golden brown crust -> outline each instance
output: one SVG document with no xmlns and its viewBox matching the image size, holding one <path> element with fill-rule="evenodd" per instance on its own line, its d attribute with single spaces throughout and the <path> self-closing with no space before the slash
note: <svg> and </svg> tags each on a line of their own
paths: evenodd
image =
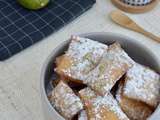
<svg viewBox="0 0 160 120">
<path fill-rule="evenodd" d="M 72 59 L 70 57 L 63 55 L 64 56 L 59 56 L 61 57 L 57 58 L 56 63 L 57 66 L 55 70 L 60 76 L 65 76 L 63 70 L 70 68 L 70 67 L 72 64 Z"/>
<path fill-rule="evenodd" d="M 87 101 L 97 97 L 97 94 L 92 90 L 90 89 L 92 88 L 87 87 L 79 91 L 79 95 L 81 99 L 84 103 Z"/>
<path fill-rule="evenodd" d="M 110 91 L 115 84 L 127 71 L 132 65 L 132 60 L 127 54 L 120 46 L 118 43 L 114 43 L 113 45 L 110 45 L 107 53 L 104 53 L 103 57 L 100 62 L 96 67 L 95 69 L 90 72 L 87 78 L 84 82 L 94 90 L 99 93 L 99 94 L 103 96 Z"/>
<path fill-rule="evenodd" d="M 70 76 L 65 74 L 63 71 L 63 70 L 67 69 L 72 66 L 72 62 L 71 58 L 68 57 L 64 55 L 58 57 L 56 58 L 56 62 L 57 68 L 56 66 L 55 72 L 59 75 L 61 79 L 66 81 L 67 82 L 71 81 L 72 82 L 79 84 L 83 84 L 83 82 L 81 80 L 75 79 L 74 78 Z"/>
<path fill-rule="evenodd" d="M 89 104 L 87 107 L 87 112 L 89 120 L 95 120 L 99 119 L 98 120 L 119 120 L 117 116 L 113 113 L 114 112 L 102 106 L 99 111 L 98 111 L 95 112 L 95 105 L 94 107 L 93 104 Z M 98 119 L 98 118 L 99 117 L 96 118 L 96 113 L 97 114 L 96 112 L 99 112 L 98 113 L 98 114 L 97 117 L 98 115 L 100 118 Z"/>
<path fill-rule="evenodd" d="M 64 81 L 60 81 L 58 85 L 53 89 L 51 98 L 50 99 L 53 104 L 59 113 L 66 119 L 70 119 L 75 115 L 81 110 L 83 109 L 83 105 L 78 96 L 76 96 L 74 92 L 72 90 Z"/>
<path fill-rule="evenodd" d="M 149 105 L 155 108 L 156 108 L 160 101 L 160 76 L 156 72 L 145 66 L 141 65 L 137 63 L 135 63 L 132 68 L 130 68 L 127 72 L 124 86 L 123 90 L 123 94 L 129 98 L 144 102 Z"/>
<path fill-rule="evenodd" d="M 64 55 L 59 56 L 57 57 L 55 62 L 57 67 L 59 64 L 60 64 L 64 57 Z"/>
<path fill-rule="evenodd" d="M 59 57 L 57 57 L 56 62 L 56 66 L 57 64 L 55 71 L 63 78 L 65 78 L 78 83 L 83 83 L 83 79 L 84 81 L 89 71 L 91 71 L 97 64 L 100 60 L 104 52 L 106 52 L 108 48 L 108 46 L 104 44 L 86 38 L 82 38 L 75 36 L 74 35 L 71 39 L 71 44 L 70 42 L 69 47 L 65 54 Z"/>
<path fill-rule="evenodd" d="M 113 95 L 109 94 L 104 97 L 99 96 L 94 93 L 94 91 L 92 91 L 89 87 L 84 89 L 79 92 L 81 100 L 83 101 L 84 105 L 85 108 L 87 113 L 88 119 L 89 120 L 128 120 L 127 116 L 122 112 L 118 105 L 116 101 L 112 96 Z"/>
<path fill-rule="evenodd" d="M 86 111 L 87 116 L 88 120 L 129 120 L 129 118 L 132 120 L 145 120 L 151 115 L 155 108 L 158 103 L 158 93 L 160 82 L 158 81 L 155 82 L 154 80 L 158 80 L 160 76 L 153 71 L 143 66 L 138 67 L 138 72 L 132 69 L 135 63 L 127 54 L 121 47 L 119 43 L 114 43 L 108 47 L 102 44 L 97 43 L 93 43 L 88 39 L 76 37 L 72 37 L 72 39 L 68 50 L 65 54 L 60 56 L 56 58 L 56 66 L 55 72 L 60 76 L 60 80 L 56 80 L 52 83 L 55 87 L 52 93 L 52 96 L 48 96 L 59 113 L 66 119 L 70 119 L 79 112 L 83 109 Z M 114 97 L 112 96 L 110 92 L 113 92 Z M 88 47 L 91 43 L 93 47 Z M 100 55 L 97 51 L 101 51 Z M 117 91 L 118 88 L 118 93 L 113 91 Z M 96 44 L 99 44 L 97 48 Z M 119 87 L 114 88 L 117 85 Z M 137 89 L 134 91 L 134 87 Z M 148 93 L 148 87 L 150 91 Z M 152 78 L 152 80 L 149 79 Z"/>
<path fill-rule="evenodd" d="M 152 114 L 153 110 L 153 109 L 143 102 L 138 101 L 133 99 L 131 99 L 127 97 L 122 94 L 123 90 L 123 83 L 122 81 L 119 85 L 119 89 L 117 93 L 116 97 L 121 107 L 121 108 L 131 120 L 145 120 Z"/>
</svg>

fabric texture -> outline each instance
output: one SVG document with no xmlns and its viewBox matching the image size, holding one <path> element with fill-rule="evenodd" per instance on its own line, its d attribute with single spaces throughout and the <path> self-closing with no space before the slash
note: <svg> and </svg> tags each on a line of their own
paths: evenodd
<svg viewBox="0 0 160 120">
<path fill-rule="evenodd" d="M 43 39 L 52 33 L 56 31 L 65 25 L 70 22 L 90 8 L 92 7 L 92 5 L 97 1 L 93 0 L 51 0 L 49 4 L 46 8 L 36 11 L 31 11 L 24 8 L 17 4 L 16 0 L 0 0 L 0 60 L 4 60 L 19 52 L 28 47 Z"/>
</svg>

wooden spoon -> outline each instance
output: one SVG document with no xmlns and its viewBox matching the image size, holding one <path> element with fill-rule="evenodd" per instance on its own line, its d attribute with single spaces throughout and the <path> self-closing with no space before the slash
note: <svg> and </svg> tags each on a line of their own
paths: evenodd
<svg viewBox="0 0 160 120">
<path fill-rule="evenodd" d="M 120 25 L 121 26 L 126 28 L 140 33 L 151 38 L 152 39 L 158 42 L 160 42 L 160 37 L 158 37 L 151 33 L 145 30 L 137 24 L 131 19 L 120 11 L 118 10 L 114 10 L 116 11 L 112 11 L 110 15 L 112 20 L 116 23 Z"/>
</svg>

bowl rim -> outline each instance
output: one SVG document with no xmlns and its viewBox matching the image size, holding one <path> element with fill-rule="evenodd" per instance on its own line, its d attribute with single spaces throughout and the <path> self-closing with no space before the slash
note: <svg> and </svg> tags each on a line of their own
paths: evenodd
<svg viewBox="0 0 160 120">
<path fill-rule="evenodd" d="M 45 79 L 44 79 L 46 71 L 48 65 L 51 60 L 52 56 L 53 58 L 54 53 L 56 53 L 58 49 L 62 47 L 69 42 L 69 39 L 68 39 L 64 41 L 63 41 L 53 49 L 49 56 L 47 57 L 43 65 L 42 66 L 41 71 L 40 84 L 40 88 L 41 100 L 43 96 L 43 99 L 46 100 L 41 102 L 46 102 L 47 106 L 48 109 L 51 110 L 52 114 L 54 112 L 57 117 L 59 117 L 60 120 L 64 120 L 63 116 L 60 115 L 54 108 L 51 104 L 47 97 L 44 83 Z M 141 43 L 137 41 L 133 38 L 129 37 L 129 36 L 118 33 L 110 32 L 87 32 L 89 33 L 77 34 L 76 35 L 83 37 L 99 35 L 99 36 L 104 35 L 109 36 L 113 36 L 121 38 L 124 38 L 130 40 L 131 42 L 135 42 L 135 44 L 138 44 L 140 48 L 141 47 L 153 57 L 153 59 L 157 61 L 158 65 L 158 68 L 160 68 L 160 61 L 157 60 L 158 59 L 153 53 L 151 50 Z M 155 113 L 159 111 L 157 110 L 160 109 L 160 104 L 159 104 L 156 109 L 149 118 L 153 116 L 154 116 Z"/>
</svg>

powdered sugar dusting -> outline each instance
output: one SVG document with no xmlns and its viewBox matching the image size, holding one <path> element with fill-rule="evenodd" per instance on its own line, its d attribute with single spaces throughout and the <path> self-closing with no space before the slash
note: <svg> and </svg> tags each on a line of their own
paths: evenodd
<svg viewBox="0 0 160 120">
<path fill-rule="evenodd" d="M 69 46 L 68 50 L 65 55 L 69 57 L 73 60 L 72 62 L 73 64 L 67 69 L 63 70 L 64 73 L 69 76 L 75 79 L 82 80 L 84 80 L 86 78 L 86 74 L 97 65 L 97 64 L 100 60 L 102 56 L 107 50 L 108 46 L 103 44 L 96 41 L 91 40 L 86 38 L 82 38 L 77 36 L 72 36 L 70 45 Z"/>
<path fill-rule="evenodd" d="M 124 63 L 128 65 L 129 67 L 133 66 L 131 65 L 135 63 L 134 62 L 123 49 L 122 49 L 120 44 L 116 42 L 117 43 L 115 43 L 111 45 L 110 46 L 108 52 L 109 50 L 108 59 L 116 61 L 120 62 L 119 63 L 119 66 L 122 62 L 124 65 Z"/>
<path fill-rule="evenodd" d="M 85 110 L 82 110 L 79 115 L 78 118 L 78 120 L 88 120 L 87 114 Z"/>
<path fill-rule="evenodd" d="M 55 107 L 66 119 L 70 119 L 81 110 L 83 109 L 83 105 L 78 96 L 75 95 L 71 89 L 72 88 L 69 88 L 66 84 L 61 81 L 52 92 L 51 102 L 52 102 Z"/>
<path fill-rule="evenodd" d="M 107 94 L 103 97 L 99 96 L 91 101 L 94 107 L 95 107 L 94 111 L 95 110 L 94 112 L 96 113 L 95 120 L 101 120 L 101 115 L 100 117 L 99 110 L 100 112 L 102 108 L 106 108 L 104 109 L 112 111 L 115 115 L 116 116 L 117 116 L 119 120 L 129 120 L 128 118 L 123 112 L 120 108 L 117 102 L 112 96 L 111 94 Z"/>
<path fill-rule="evenodd" d="M 90 72 L 87 78 L 84 82 L 85 83 L 92 87 L 92 88 L 100 93 L 100 94 L 105 95 L 113 86 L 127 70 L 131 67 L 133 62 L 131 58 L 125 52 L 120 46 L 118 43 L 112 44 L 114 45 L 109 46 L 109 49 L 107 53 L 104 53 L 102 60 L 100 62 L 96 68 Z"/>
<path fill-rule="evenodd" d="M 123 92 L 123 83 L 120 83 L 116 94 L 116 99 L 118 100 L 119 104 L 121 107 L 121 108 L 126 114 L 130 119 L 137 120 L 145 120 L 150 116 L 153 111 L 152 109 L 142 102 L 128 98 L 125 96 L 124 96 L 122 92 Z"/>
<path fill-rule="evenodd" d="M 96 97 L 97 96 L 95 92 L 88 87 L 86 88 L 85 88 L 79 91 L 79 93 L 81 97 L 81 98 L 84 102 L 91 99 Z"/>
<path fill-rule="evenodd" d="M 160 75 L 157 74 L 157 73 L 150 69 L 137 63 L 135 63 L 133 67 L 127 72 L 127 76 L 124 88 L 124 94 L 130 98 L 131 98 L 143 101 L 152 106 L 156 106 L 158 103 L 160 99 Z"/>
</svg>

